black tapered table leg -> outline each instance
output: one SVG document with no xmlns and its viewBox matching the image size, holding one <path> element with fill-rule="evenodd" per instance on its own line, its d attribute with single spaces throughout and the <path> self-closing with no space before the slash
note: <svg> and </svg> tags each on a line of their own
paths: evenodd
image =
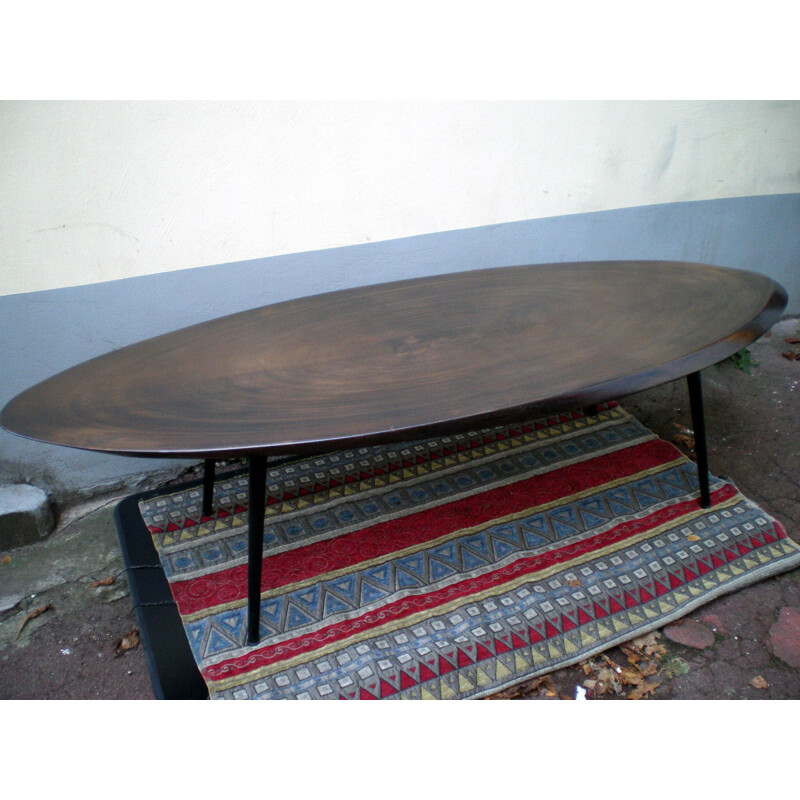
<svg viewBox="0 0 800 800">
<path fill-rule="evenodd" d="M 204 459 L 203 489 L 203 500 L 202 513 L 206 516 L 210 516 L 213 508 L 213 492 L 215 477 L 215 459 Z"/>
<path fill-rule="evenodd" d="M 267 457 L 259 454 L 251 456 L 249 460 L 249 495 L 248 518 L 248 644 L 256 644 L 260 641 L 259 623 L 262 565 L 264 520 L 266 496 L 266 477 Z"/>
<path fill-rule="evenodd" d="M 700 373 L 696 372 L 688 375 L 687 380 L 689 392 L 690 404 L 695 441 L 695 449 L 697 457 L 697 465 L 700 488 L 700 502 L 702 509 L 711 507 L 706 437 Z"/>
</svg>

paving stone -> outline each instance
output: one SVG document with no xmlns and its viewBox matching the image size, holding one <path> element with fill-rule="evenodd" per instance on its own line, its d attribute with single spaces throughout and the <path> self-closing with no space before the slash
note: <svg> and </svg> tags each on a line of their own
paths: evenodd
<svg viewBox="0 0 800 800">
<path fill-rule="evenodd" d="M 666 626 L 663 630 L 664 635 L 672 641 L 686 646 L 698 649 L 705 649 L 713 645 L 715 641 L 715 637 L 713 633 L 707 626 L 692 620 L 685 620 L 680 623 Z"/>
<path fill-rule="evenodd" d="M 742 697 L 749 680 L 754 677 L 749 670 L 743 670 L 739 667 L 727 662 L 712 661 L 709 665 L 709 669 L 712 679 L 711 687 L 712 691 L 706 696 L 724 699 L 734 699 Z"/>
<path fill-rule="evenodd" d="M 785 607 L 780 609 L 778 620 L 772 625 L 769 631 L 769 641 L 773 654 L 791 666 L 800 669 L 800 608 L 792 607 Z"/>
<path fill-rule="evenodd" d="M 15 548 L 34 543 L 49 535 L 53 530 L 55 524 L 51 506 L 47 495 L 42 489 L 26 484 L 13 484 L 0 487 L 0 551 Z"/>
<path fill-rule="evenodd" d="M 709 613 L 701 616 L 700 621 L 712 630 L 712 632 L 722 634 L 726 633 L 726 629 L 725 624 L 717 614 L 713 613 Z"/>
<path fill-rule="evenodd" d="M 732 662 L 741 658 L 742 652 L 740 641 L 729 637 L 720 640 L 715 648 L 714 654 L 715 658 Z"/>
</svg>

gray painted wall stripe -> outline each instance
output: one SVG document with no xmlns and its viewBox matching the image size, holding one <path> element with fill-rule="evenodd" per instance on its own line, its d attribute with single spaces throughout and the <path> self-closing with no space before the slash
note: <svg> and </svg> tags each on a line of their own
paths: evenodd
<svg viewBox="0 0 800 800">
<path fill-rule="evenodd" d="M 800 193 L 653 205 L 522 221 L 178 271 L 90 285 L 0 297 L 0 336 L 3 343 L 3 382 L 0 391 L 0 407 L 21 390 L 61 370 L 89 358 L 148 337 L 247 308 L 341 288 L 412 277 L 493 266 L 583 260 L 626 259 L 688 260 L 754 270 L 768 275 L 782 283 L 789 293 L 788 314 L 800 313 Z M 59 501 L 130 484 L 143 476 L 187 464 L 106 456 L 34 443 L 0 431 L 0 482 L 31 482 L 53 493 Z"/>
</svg>

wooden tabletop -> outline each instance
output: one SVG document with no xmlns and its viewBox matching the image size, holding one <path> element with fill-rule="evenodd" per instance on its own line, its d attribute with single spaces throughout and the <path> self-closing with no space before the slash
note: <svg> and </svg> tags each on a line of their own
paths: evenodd
<svg viewBox="0 0 800 800">
<path fill-rule="evenodd" d="M 696 264 L 642 261 L 570 263 L 499 268 L 448 274 L 323 294 L 241 312 L 125 347 L 67 370 L 18 395 L 2 411 L 1 424 L 13 433 L 61 445 L 127 455 L 206 457 L 268 453 L 312 453 L 345 446 L 447 433 L 617 398 L 701 369 L 742 349 L 770 328 L 786 305 L 786 293 L 778 284 L 760 274 Z"/>
</svg>

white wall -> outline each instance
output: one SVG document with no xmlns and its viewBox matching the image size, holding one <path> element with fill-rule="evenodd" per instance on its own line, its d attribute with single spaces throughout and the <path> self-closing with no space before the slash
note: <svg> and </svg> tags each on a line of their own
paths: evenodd
<svg viewBox="0 0 800 800">
<path fill-rule="evenodd" d="M 660 203 L 800 191 L 800 103 L 796 102 L 563 102 L 320 103 L 0 102 L 0 295 L 66 287 L 166 271 L 524 219 Z"/>
</svg>

